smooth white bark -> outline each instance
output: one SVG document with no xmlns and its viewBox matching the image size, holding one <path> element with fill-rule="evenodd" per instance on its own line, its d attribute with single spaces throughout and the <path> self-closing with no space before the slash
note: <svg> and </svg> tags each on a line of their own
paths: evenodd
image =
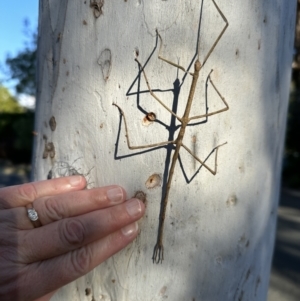
<svg viewBox="0 0 300 301">
<path fill-rule="evenodd" d="M 169 140 L 169 128 L 157 122 L 146 127 L 141 124 L 145 113 L 138 108 L 154 112 L 159 120 L 169 126 L 172 116 L 151 97 L 143 77 L 139 78 L 139 68 L 134 60 L 136 52 L 143 65 L 148 60 L 145 70 L 152 88 L 169 108 L 174 101 L 173 85 L 177 78 L 182 82 L 183 72 L 157 59 L 156 28 L 163 38 L 162 56 L 193 71 L 193 66 L 200 18 L 200 62 L 224 26 L 224 22 L 210 0 L 198 1 L 167 1 L 155 0 L 103 1 L 103 14 L 96 19 L 89 1 L 40 0 L 40 8 L 38 101 L 36 123 L 37 135 L 33 162 L 35 180 L 45 179 L 52 168 L 62 161 L 83 173 L 90 171 L 90 187 L 115 183 L 122 185 L 131 197 L 140 190 L 147 194 L 147 214 L 140 223 L 141 233 L 134 243 L 84 277 L 60 290 L 52 299 L 55 300 L 101 300 L 128 301 L 139 300 L 266 300 L 274 238 L 292 56 L 296 1 L 277 0 L 263 1 L 217 0 L 230 25 L 201 71 L 191 115 L 205 114 L 205 100 L 210 111 L 222 107 L 220 99 L 209 84 L 206 90 L 207 75 L 213 68 L 212 79 L 229 104 L 229 111 L 209 117 L 207 122 L 189 127 L 185 136 L 185 144 L 196 152 L 201 159 L 205 159 L 215 145 L 228 141 L 219 151 L 218 172 L 215 177 L 202 167 L 198 173 L 199 165 L 183 148 L 180 154 L 183 168 L 177 163 L 168 206 L 164 234 L 165 259 L 161 265 L 152 264 L 151 258 L 157 234 L 158 218 L 162 191 L 161 187 L 146 189 L 145 183 L 150 175 L 156 173 L 163 177 L 169 153 L 163 148 L 144 153 L 129 150 L 125 141 L 124 123 L 120 124 L 119 110 L 111 104 L 115 101 L 125 112 L 133 146 Z M 180 90 L 177 113 L 183 115 L 192 77 L 187 76 Z M 46 140 L 53 143 L 56 152 L 49 150 L 47 159 L 43 157 Z M 55 130 L 50 129 L 49 120 L 53 115 L 56 122 Z M 213 167 L 213 154 L 206 163 Z M 91 288 L 91 294 L 86 296 L 85 288 Z M 194 179 L 188 184 L 182 170 L 188 179 Z"/>
</svg>

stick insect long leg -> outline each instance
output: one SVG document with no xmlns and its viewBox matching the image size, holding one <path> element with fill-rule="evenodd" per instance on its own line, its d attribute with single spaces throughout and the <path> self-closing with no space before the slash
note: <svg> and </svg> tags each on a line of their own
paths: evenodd
<svg viewBox="0 0 300 301">
<path fill-rule="evenodd" d="M 214 175 L 216 175 L 217 171 L 217 157 L 219 148 L 224 145 L 228 143 L 226 142 L 225 142 L 213 148 L 214 149 L 210 152 L 213 153 L 215 151 L 216 151 L 215 156 L 214 169 L 212 169 L 208 166 L 191 151 L 188 147 L 183 144 L 182 145 L 183 148 L 186 149 L 187 152 L 204 167 L 210 172 Z"/>
<path fill-rule="evenodd" d="M 171 166 L 168 173 L 165 194 L 162 199 L 159 222 L 157 241 L 154 248 L 152 260 L 157 263 L 161 262 L 164 258 L 163 235 L 165 216 L 172 180 L 176 164 L 177 163 L 181 146 L 194 157 L 197 161 L 214 175 L 217 173 L 217 157 L 219 148 L 228 142 L 226 142 L 215 147 L 212 152 L 216 151 L 214 169 L 210 168 L 205 162 L 200 159 L 187 147 L 183 144 L 183 140 L 186 128 L 191 120 L 202 118 L 217 114 L 225 111 L 230 108 L 224 98 L 218 90 L 211 79 L 209 73 L 209 80 L 215 90 L 225 105 L 225 108 L 212 112 L 206 114 L 189 117 L 191 108 L 200 71 L 203 66 L 208 59 L 224 33 L 229 23 L 217 5 L 215 0 L 211 0 L 226 24 L 207 54 L 202 63 L 199 60 L 199 54 L 194 65 L 194 72 L 192 73 L 188 72 L 181 66 L 168 60 L 161 56 L 162 43 L 162 39 L 158 31 L 156 31 L 160 41 L 160 45 L 158 58 L 175 67 L 180 69 L 186 73 L 190 74 L 193 77 L 186 105 L 185 111 L 182 117 L 180 117 L 163 103 L 157 95 L 152 90 L 148 81 L 145 71 L 140 62 L 136 58 L 136 60 L 140 67 L 150 93 L 164 108 L 178 120 L 181 124 L 177 138 L 175 140 L 140 146 L 131 146 L 129 136 L 126 119 L 123 111 L 118 105 L 114 104 L 119 110 L 124 119 L 127 143 L 129 149 L 134 149 L 149 148 L 158 146 L 162 146 L 170 144 L 174 144 L 175 148 L 172 158 Z"/>
<path fill-rule="evenodd" d="M 119 106 L 115 103 L 112 104 L 117 107 L 119 109 L 120 113 L 124 119 L 125 129 L 125 134 L 128 148 L 132 150 L 140 149 L 157 147 L 176 143 L 176 141 L 168 141 L 157 143 L 144 145 L 134 146 L 131 145 L 129 136 L 129 132 L 128 130 L 126 118 L 124 113 L 120 106 Z"/>
<path fill-rule="evenodd" d="M 175 116 L 177 120 L 181 122 L 181 118 L 174 112 L 163 103 L 157 95 L 153 92 L 151 88 L 145 71 L 138 59 L 136 58 L 135 60 L 139 65 L 142 71 L 143 75 L 145 79 L 146 84 L 152 97 L 156 100 L 169 112 L 174 116 Z"/>
<path fill-rule="evenodd" d="M 197 119 L 199 119 L 211 116 L 229 110 L 229 106 L 225 99 L 219 91 L 211 79 L 211 77 L 210 76 L 213 71 L 212 69 L 208 76 L 208 79 L 214 89 L 217 93 L 220 98 L 225 105 L 226 106 L 222 109 L 208 113 L 191 117 L 189 117 L 189 121 Z"/>
<path fill-rule="evenodd" d="M 221 38 L 226 30 L 229 24 L 226 18 L 214 0 L 211 0 L 225 23 L 225 25 L 221 32 L 212 46 L 205 57 L 201 64 L 198 58 L 196 62 L 199 62 L 200 66 L 199 72 L 206 62 L 212 53 Z M 211 79 L 210 75 L 213 71 L 212 69 L 208 77 L 211 84 L 220 97 L 225 106 L 224 108 L 216 111 L 201 115 L 194 116 L 189 118 L 189 122 L 191 120 L 203 118 L 211 116 L 228 110 L 229 106 Z M 146 83 L 150 93 L 162 106 L 174 116 L 175 116 L 177 120 L 181 122 L 183 120 L 178 115 L 166 106 L 152 90 L 143 67 L 137 58 L 135 60 L 139 65 L 142 71 Z M 184 67 L 169 60 L 165 58 L 161 55 L 162 49 L 162 38 L 157 29 L 156 28 L 156 32 L 159 38 L 160 42 L 158 57 L 161 60 L 177 68 L 178 68 L 184 72 L 194 76 L 194 73 L 188 72 Z M 199 57 L 199 52 L 198 55 Z"/>
</svg>

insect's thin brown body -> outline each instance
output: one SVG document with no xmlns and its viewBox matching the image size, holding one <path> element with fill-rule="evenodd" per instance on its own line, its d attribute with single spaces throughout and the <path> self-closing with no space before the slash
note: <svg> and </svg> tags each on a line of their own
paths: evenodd
<svg viewBox="0 0 300 301">
<path fill-rule="evenodd" d="M 170 190 L 176 164 L 177 163 L 181 147 L 183 147 L 193 158 L 214 175 L 217 173 L 217 161 L 218 149 L 227 142 L 214 147 L 211 154 L 215 151 L 214 169 L 210 168 L 207 164 L 196 156 L 188 147 L 183 144 L 183 140 L 186 128 L 191 120 L 205 118 L 228 110 L 229 106 L 211 79 L 210 76 L 213 70 L 212 69 L 208 76 L 209 81 L 225 106 L 221 109 L 204 114 L 190 117 L 190 112 L 200 71 L 213 51 L 229 24 L 223 13 L 221 11 L 214 0 L 212 1 L 218 12 L 225 22 L 225 26 L 212 46 L 205 57 L 202 63 L 197 59 L 194 65 L 194 74 L 187 71 L 181 66 L 168 60 L 161 56 L 162 44 L 162 39 L 158 31 L 156 31 L 160 41 L 160 45 L 158 58 L 175 67 L 189 74 L 193 77 L 188 98 L 187 101 L 185 111 L 182 117 L 180 117 L 163 103 L 160 99 L 152 90 L 143 67 L 137 58 L 135 60 L 139 65 L 145 79 L 146 84 L 152 97 L 155 99 L 171 114 L 181 123 L 180 129 L 177 137 L 175 140 L 145 145 L 131 146 L 130 142 L 127 124 L 124 112 L 117 104 L 113 103 L 119 110 L 124 119 L 126 137 L 128 148 L 132 150 L 157 147 L 172 144 L 176 147 L 172 158 L 171 166 L 168 173 L 165 194 L 162 200 L 161 208 L 159 218 L 159 224 L 157 240 L 154 250 L 152 260 L 157 263 L 161 262 L 164 258 L 163 235 L 166 212 Z"/>
<path fill-rule="evenodd" d="M 182 118 L 180 118 L 181 126 L 177 138 L 174 143 L 176 145 L 175 150 L 173 156 L 166 187 L 166 193 L 163 200 L 160 215 L 159 231 L 158 233 L 157 242 L 154 249 L 153 257 L 153 261 L 156 261 L 156 257 L 158 256 L 159 260 L 163 261 L 163 236 L 164 224 L 168 199 L 175 168 L 179 155 L 180 149 L 183 144 L 183 140 L 186 128 L 188 124 L 189 120 L 189 116 L 193 100 L 201 66 L 202 65 L 197 59 L 194 65 L 194 69 L 193 78 L 184 114 Z"/>
</svg>

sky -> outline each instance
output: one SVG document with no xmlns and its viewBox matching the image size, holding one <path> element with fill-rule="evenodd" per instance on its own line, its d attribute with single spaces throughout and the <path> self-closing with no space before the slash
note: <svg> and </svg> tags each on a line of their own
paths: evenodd
<svg viewBox="0 0 300 301">
<path fill-rule="evenodd" d="M 17 53 L 25 48 L 25 42 L 29 40 L 24 32 L 25 27 L 24 25 L 24 21 L 26 18 L 29 22 L 29 29 L 32 31 L 37 28 L 38 20 L 38 0 L 28 0 L 22 1 L 18 0 L 14 1 L 9 0 L 9 1 L 0 0 L 0 69 L 0 81 L 5 76 L 2 71 L 3 66 L 5 66 L 5 60 L 8 54 L 14 57 Z M 9 88 L 12 93 L 13 91 L 13 82 L 4 82 L 3 85 Z"/>
</svg>

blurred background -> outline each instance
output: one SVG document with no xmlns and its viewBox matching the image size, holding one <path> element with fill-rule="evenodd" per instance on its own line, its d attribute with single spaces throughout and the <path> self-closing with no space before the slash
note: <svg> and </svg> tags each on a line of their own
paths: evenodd
<svg viewBox="0 0 300 301">
<path fill-rule="evenodd" d="M 16 3 L 12 1 L 0 1 L 0 11 L 1 15 L 0 22 L 0 187 L 21 183 L 29 181 L 31 156 L 33 139 L 32 130 L 33 132 L 35 100 L 35 74 L 36 58 L 37 36 L 38 12 L 38 0 L 27 0 L 25 5 L 22 5 L 22 9 L 16 9 Z"/>
<path fill-rule="evenodd" d="M 16 9 L 16 3 L 12 1 L 0 1 L 0 8 L 1 17 L 0 22 L 0 164 L 0 188 L 30 181 L 30 166 L 33 138 L 35 99 L 35 77 L 38 17 L 38 0 L 27 0 L 20 9 Z M 278 223 L 269 292 L 267 301 L 300 301 L 300 135 L 298 131 L 300 131 L 300 0 L 298 0 L 294 54 L 294 61 L 291 67 L 292 77 L 289 102 L 289 108 L 287 124 L 286 141 L 282 169 L 282 178 L 280 204 L 278 211 Z"/>
</svg>

